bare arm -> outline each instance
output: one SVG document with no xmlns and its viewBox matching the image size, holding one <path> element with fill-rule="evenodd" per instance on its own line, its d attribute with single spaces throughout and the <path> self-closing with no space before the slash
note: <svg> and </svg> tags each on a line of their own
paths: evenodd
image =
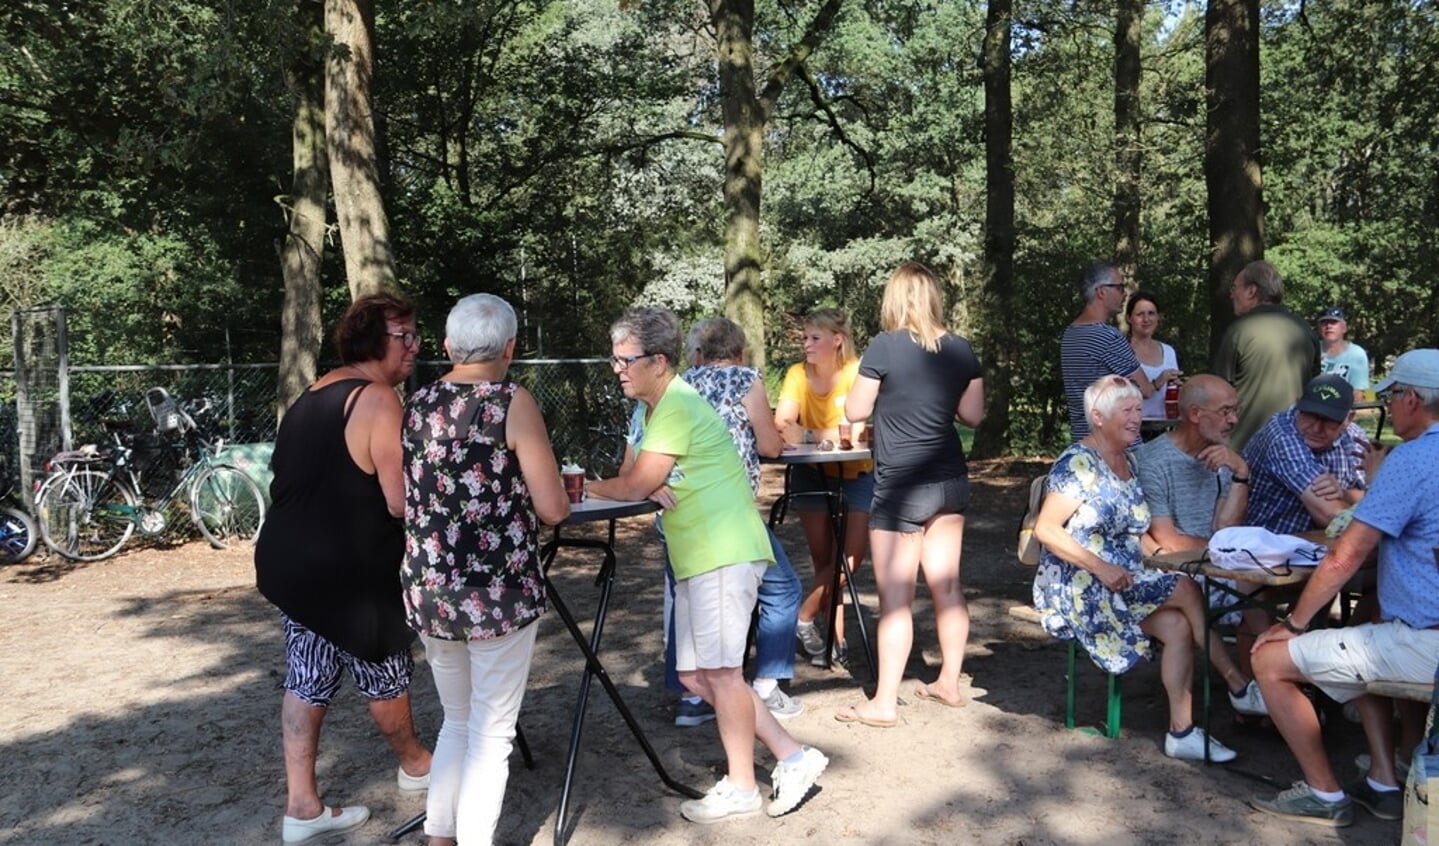
<svg viewBox="0 0 1439 846">
<path fill-rule="evenodd" d="M 1289 619 L 1296 627 L 1303 629 L 1311 627 L 1320 615 L 1324 614 L 1335 596 L 1362 565 L 1378 544 L 1383 534 L 1379 530 L 1355 519 L 1342 533 L 1306 584 L 1299 598 L 1290 608 Z M 1291 639 L 1295 634 L 1277 623 L 1257 638 L 1252 651 L 1256 651 L 1268 642 Z"/>
<path fill-rule="evenodd" d="M 857 375 L 846 398 L 844 413 L 846 419 L 852 422 L 862 422 L 868 420 L 873 412 L 880 381 L 876 379 L 862 375 Z"/>
<path fill-rule="evenodd" d="M 666 484 L 670 472 L 677 460 L 677 456 L 640 450 L 633 461 L 628 463 L 615 478 L 591 482 L 588 486 L 589 492 L 598 497 L 620 501 L 640 501 L 648 498 Z"/>
<path fill-rule="evenodd" d="M 1167 552 L 1205 548 L 1208 539 L 1180 533 L 1171 517 L 1153 516 L 1151 520 L 1148 534 L 1151 541 L 1150 552 L 1154 553 L 1161 550 Z"/>
<path fill-rule="evenodd" d="M 530 392 L 522 387 L 515 392 L 506 421 L 506 436 L 509 447 L 515 451 L 525 483 L 529 489 L 536 516 L 547 525 L 555 525 L 563 521 L 570 513 L 570 504 L 564 490 L 544 420 L 537 403 Z"/>
<path fill-rule="evenodd" d="M 757 378 L 741 400 L 748 415 L 755 437 L 756 450 L 761 456 L 773 458 L 782 452 L 784 444 L 782 437 L 772 418 L 766 392 L 762 380 Z"/>
<path fill-rule="evenodd" d="M 1246 514 L 1250 487 L 1247 483 L 1233 482 L 1224 498 L 1217 501 L 1211 531 L 1242 524 Z M 1240 454 L 1224 444 L 1211 444 L 1200 451 L 1196 457 L 1200 461 L 1210 470 L 1215 471 L 1222 467 L 1227 467 L 1234 478 L 1249 479 L 1250 469 Z"/>
<path fill-rule="evenodd" d="M 1110 590 L 1121 591 L 1132 584 L 1132 575 L 1123 568 L 1105 561 L 1082 546 L 1063 528 L 1068 521 L 1079 509 L 1081 502 L 1066 495 L 1051 492 L 1046 496 L 1035 526 L 1035 537 L 1051 552 L 1074 565 L 1095 575 Z"/>
<path fill-rule="evenodd" d="M 1142 367 L 1126 377 L 1137 386 L 1144 398 L 1149 398 L 1154 392 L 1158 388 L 1149 380 Z"/>
<path fill-rule="evenodd" d="M 1349 505 L 1340 492 L 1332 475 L 1324 472 L 1300 495 L 1301 502 L 1309 513 L 1317 526 L 1326 526 L 1341 511 Z"/>
<path fill-rule="evenodd" d="M 956 412 L 956 418 L 963 424 L 971 428 L 977 428 L 985 417 L 985 400 L 983 378 L 977 378 L 971 380 L 961 397 Z"/>
<path fill-rule="evenodd" d="M 351 457 L 362 470 L 375 473 L 385 499 L 388 513 L 393 517 L 401 517 L 404 512 L 403 454 L 401 439 L 402 406 L 394 389 L 379 382 L 371 382 L 358 390 L 345 432 L 346 441 Z"/>
<path fill-rule="evenodd" d="M 799 426 L 799 404 L 794 400 L 781 398 L 777 404 L 774 415 L 774 424 L 776 428 L 782 435 L 785 442 L 792 444 L 803 442 L 804 429 Z"/>
</svg>

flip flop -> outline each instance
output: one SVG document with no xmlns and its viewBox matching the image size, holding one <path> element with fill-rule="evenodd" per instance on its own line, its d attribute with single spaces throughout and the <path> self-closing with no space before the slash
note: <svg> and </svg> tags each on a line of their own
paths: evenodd
<svg viewBox="0 0 1439 846">
<path fill-rule="evenodd" d="M 968 703 L 968 699 L 963 697 L 955 701 L 949 700 L 929 690 L 927 685 L 921 684 L 914 689 L 913 694 L 917 699 L 936 703 L 952 708 L 960 708 L 965 707 Z"/>
<path fill-rule="evenodd" d="M 836 711 L 834 715 L 835 720 L 842 723 L 855 723 L 876 728 L 893 728 L 899 723 L 897 718 L 887 720 L 868 718 L 858 713 L 854 706 L 844 706 Z"/>
</svg>

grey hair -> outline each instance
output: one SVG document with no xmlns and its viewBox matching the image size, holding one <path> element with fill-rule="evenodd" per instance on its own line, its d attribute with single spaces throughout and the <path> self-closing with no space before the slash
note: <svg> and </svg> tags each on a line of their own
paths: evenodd
<svg viewBox="0 0 1439 846">
<path fill-rule="evenodd" d="M 1092 419 L 1095 412 L 1106 418 L 1110 416 L 1119 403 L 1128 399 L 1142 399 L 1142 393 L 1128 378 L 1116 375 L 1106 375 L 1098 379 L 1086 388 L 1084 395 L 1084 411 L 1087 419 Z"/>
<path fill-rule="evenodd" d="M 692 326 L 687 336 L 686 351 L 692 355 L 698 351 L 705 361 L 728 360 L 737 362 L 742 359 L 746 343 L 746 337 L 742 328 L 735 322 L 723 317 L 714 317 L 699 321 Z"/>
<path fill-rule="evenodd" d="M 1282 302 L 1284 294 L 1282 278 L 1277 268 L 1269 262 L 1261 260 L 1255 260 L 1246 265 L 1240 273 L 1240 278 L 1247 284 L 1253 284 L 1256 288 L 1256 293 L 1260 302 L 1277 304 Z"/>
<path fill-rule="evenodd" d="M 1120 276 L 1118 268 L 1110 262 L 1094 262 L 1086 268 L 1080 280 L 1079 291 L 1085 303 L 1089 303 L 1095 298 L 1100 287 L 1106 284 L 1112 284 L 1114 278 Z"/>
<path fill-rule="evenodd" d="M 1439 388 L 1430 388 L 1407 385 L 1405 387 L 1414 392 L 1421 402 L 1426 412 L 1432 416 L 1439 416 Z"/>
<path fill-rule="evenodd" d="M 680 323 L 675 314 L 667 309 L 648 307 L 630 309 L 610 326 L 610 338 L 613 345 L 630 341 L 639 345 L 643 353 L 651 355 L 665 355 L 668 369 L 675 370 L 680 362 L 679 349 L 681 342 Z"/>
<path fill-rule="evenodd" d="M 516 337 L 517 321 L 513 307 L 502 298 L 488 293 L 480 293 L 462 297 L 449 312 L 446 322 L 446 337 L 451 361 L 457 364 L 493 361 L 501 357 L 508 342 Z"/>
</svg>

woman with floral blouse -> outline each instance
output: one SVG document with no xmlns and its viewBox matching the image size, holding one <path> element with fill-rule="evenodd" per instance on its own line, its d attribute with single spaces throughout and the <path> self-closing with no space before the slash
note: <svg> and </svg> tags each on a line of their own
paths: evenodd
<svg viewBox="0 0 1439 846">
<path fill-rule="evenodd" d="M 408 620 L 424 643 L 444 715 L 431 769 L 425 829 L 431 846 L 490 844 L 493 837 L 508 776 L 508 762 L 536 638 L 536 622 L 546 607 L 537 536 L 539 523 L 557 524 L 570 512 L 543 419 L 533 394 L 505 377 L 514 352 L 516 319 L 510 304 L 490 294 L 476 294 L 461 299 L 448 315 L 444 345 L 453 369 L 409 398 L 403 420 L 406 544 L 401 578 Z"/>
</svg>

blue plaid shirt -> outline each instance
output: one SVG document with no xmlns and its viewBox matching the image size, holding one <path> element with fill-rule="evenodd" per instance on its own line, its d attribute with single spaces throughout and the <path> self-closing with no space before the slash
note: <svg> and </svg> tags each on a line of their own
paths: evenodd
<svg viewBox="0 0 1439 846">
<path fill-rule="evenodd" d="M 1326 472 L 1332 474 L 1344 490 L 1364 488 L 1360 447 L 1348 429 L 1344 430 L 1329 448 L 1316 452 L 1302 439 L 1297 426 L 1298 410 L 1293 407 L 1275 415 L 1250 439 L 1242 454 L 1250 469 L 1251 483 L 1245 523 L 1264 527 L 1276 533 L 1291 534 L 1315 528 L 1313 519 L 1300 497 L 1317 477 Z"/>
</svg>

